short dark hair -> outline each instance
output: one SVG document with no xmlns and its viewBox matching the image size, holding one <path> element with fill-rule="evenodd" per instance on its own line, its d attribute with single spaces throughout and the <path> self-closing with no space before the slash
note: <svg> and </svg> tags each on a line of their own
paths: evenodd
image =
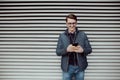
<svg viewBox="0 0 120 80">
<path fill-rule="evenodd" d="M 66 23 L 68 18 L 73 19 L 77 21 L 77 17 L 72 13 L 67 16 L 66 17 Z"/>
</svg>

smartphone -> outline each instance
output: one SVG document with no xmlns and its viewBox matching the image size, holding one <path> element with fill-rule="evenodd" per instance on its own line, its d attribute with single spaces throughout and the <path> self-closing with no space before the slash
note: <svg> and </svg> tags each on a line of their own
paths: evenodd
<svg viewBox="0 0 120 80">
<path fill-rule="evenodd" d="M 78 43 L 73 43 L 72 45 L 74 46 L 78 46 Z"/>
</svg>

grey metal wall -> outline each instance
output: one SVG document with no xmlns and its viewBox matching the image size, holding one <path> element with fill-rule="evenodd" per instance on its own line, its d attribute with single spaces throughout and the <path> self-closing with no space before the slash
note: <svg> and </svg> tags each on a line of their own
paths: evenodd
<svg viewBox="0 0 120 80">
<path fill-rule="evenodd" d="M 0 80 L 61 80 L 62 78 L 62 72 L 60 66 L 60 57 L 56 56 L 55 50 L 58 38 L 58 35 L 66 29 L 65 18 L 65 16 L 69 14 L 70 12 L 75 13 L 78 17 L 78 26 L 79 30 L 85 31 L 88 36 L 93 49 L 93 50 L 92 54 L 88 56 L 88 59 L 89 65 L 86 71 L 85 76 L 85 80 L 120 80 L 120 1 L 118 0 L 75 0 L 71 1 L 65 0 L 54 1 L 50 0 L 45 0 L 41 1 L 37 0 L 30 0 L 32 1 L 26 0 L 1 0 L 0 3 Z"/>
</svg>

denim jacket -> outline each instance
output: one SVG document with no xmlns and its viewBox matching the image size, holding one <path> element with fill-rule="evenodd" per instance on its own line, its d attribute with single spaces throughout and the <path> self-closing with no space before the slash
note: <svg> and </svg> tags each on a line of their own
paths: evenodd
<svg viewBox="0 0 120 80">
<path fill-rule="evenodd" d="M 86 34 L 84 32 L 80 31 L 79 32 L 76 28 L 77 32 L 76 30 L 77 33 L 75 42 L 77 43 L 83 48 L 84 52 L 82 53 L 75 53 L 77 54 L 77 58 L 78 64 L 82 71 L 84 71 L 87 67 L 88 66 L 87 57 L 86 56 L 92 52 L 92 49 Z M 69 61 L 68 62 L 69 58 L 69 52 L 67 52 L 67 48 L 70 43 L 70 42 L 69 38 L 67 34 L 67 29 L 65 32 L 59 35 L 57 46 L 56 50 L 56 54 L 59 56 L 61 56 L 61 67 L 63 71 L 67 72 L 68 71 Z"/>
</svg>

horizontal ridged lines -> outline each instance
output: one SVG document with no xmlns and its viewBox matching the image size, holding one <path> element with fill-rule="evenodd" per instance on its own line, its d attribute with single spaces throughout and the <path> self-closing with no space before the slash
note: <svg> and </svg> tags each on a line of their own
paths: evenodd
<svg viewBox="0 0 120 80">
<path fill-rule="evenodd" d="M 62 72 L 60 66 L 60 61 L 61 57 L 58 57 L 55 52 L 57 42 L 59 34 L 63 32 L 66 28 L 65 19 L 66 15 L 67 15 L 71 12 L 75 13 L 78 17 L 78 23 L 77 25 L 79 30 L 85 31 L 86 35 L 87 34 L 93 49 L 93 52 L 88 57 L 89 66 L 88 67 L 85 74 L 85 79 L 88 80 L 119 80 L 120 78 L 120 53 L 120 14 L 120 3 L 116 1 L 107 1 L 103 2 L 99 1 L 76 1 L 61 1 L 33 1 L 11 1 L 7 0 L 5 1 L 1 1 L 0 4 L 0 59 L 0 79 L 3 80 L 34 80 L 32 79 L 41 80 L 61 80 L 62 78 Z"/>
</svg>

